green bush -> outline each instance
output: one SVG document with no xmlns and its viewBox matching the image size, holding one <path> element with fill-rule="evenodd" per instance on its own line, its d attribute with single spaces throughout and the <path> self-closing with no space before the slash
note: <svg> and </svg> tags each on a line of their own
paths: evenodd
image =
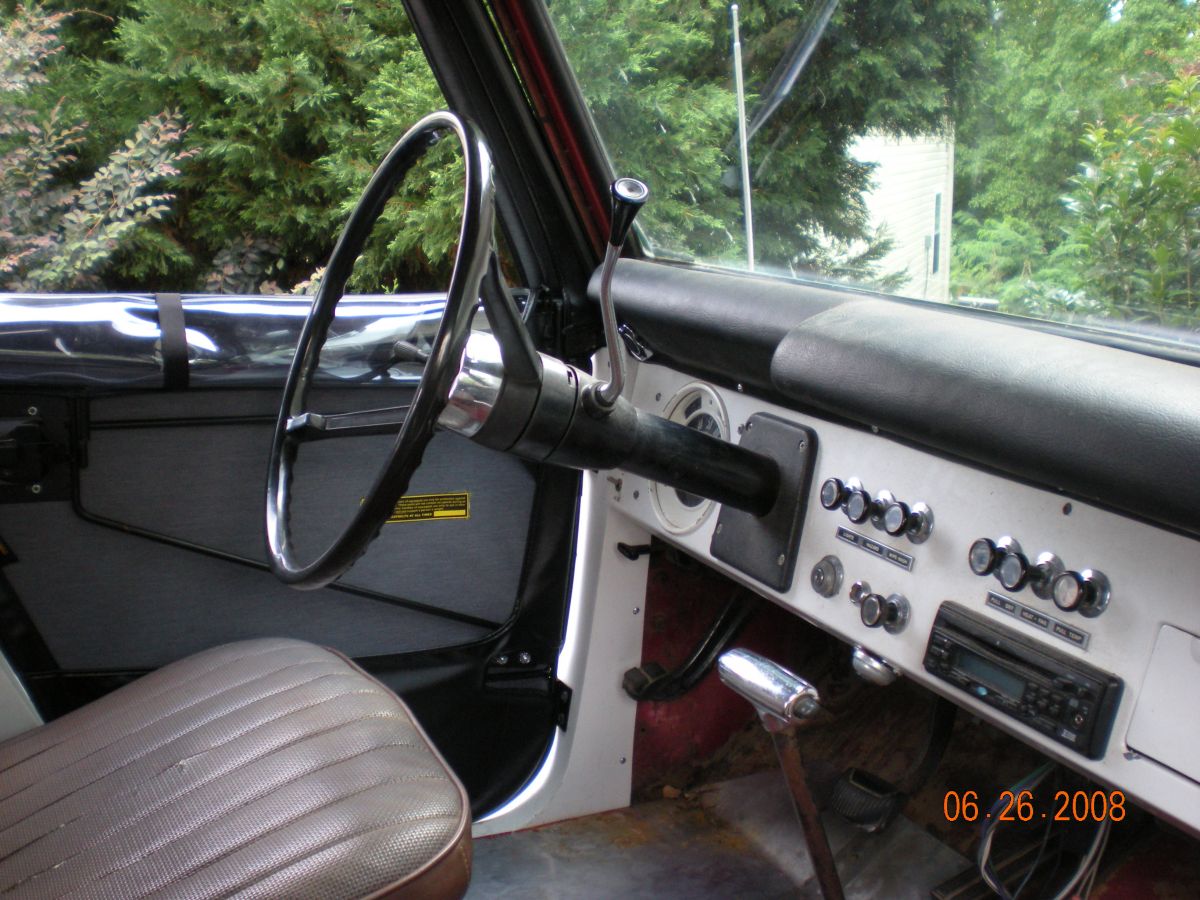
<svg viewBox="0 0 1200 900">
<path fill-rule="evenodd" d="M 205 0 L 131 0 L 129 15 L 117 24 L 113 46 L 119 61 L 95 61 L 96 100 L 116 119 L 138 118 L 148 109 L 173 106 L 195 125 L 184 141 L 194 154 L 180 180 L 179 229 L 195 262 L 174 272 L 177 280 L 227 289 L 257 289 L 259 280 L 269 277 L 286 286 L 306 277 L 325 262 L 348 212 L 384 152 L 420 117 L 444 104 L 401 4 L 332 2 L 325 0 Z M 411 282 L 443 262 L 457 225 L 453 203 L 433 204 L 417 218 L 387 216 L 393 231 L 359 268 L 360 288 Z"/>
<path fill-rule="evenodd" d="M 11 290 L 69 290 L 101 286 L 100 273 L 118 250 L 141 239 L 145 244 L 163 240 L 146 227 L 165 219 L 174 196 L 160 188 L 163 181 L 179 174 L 178 164 L 189 155 L 178 146 L 186 130 L 176 112 L 166 112 L 151 116 L 89 177 L 74 185 L 63 174 L 78 160 L 77 150 L 83 142 L 87 123 L 65 119 L 58 102 L 46 113 L 37 112 L 38 90 L 48 83 L 43 67 L 63 49 L 58 37 L 64 14 L 44 15 L 33 9 L 19 8 L 0 33 L 0 288 Z"/>
<path fill-rule="evenodd" d="M 1089 159 L 1075 178 L 1068 202 L 1071 217 L 1070 242 L 1079 248 L 1079 284 L 1114 317 L 1200 328 L 1200 79 L 1195 72 L 1184 71 L 1160 87 L 1154 110 L 1108 126 L 1097 124 L 1088 129 L 1084 139 Z"/>
</svg>

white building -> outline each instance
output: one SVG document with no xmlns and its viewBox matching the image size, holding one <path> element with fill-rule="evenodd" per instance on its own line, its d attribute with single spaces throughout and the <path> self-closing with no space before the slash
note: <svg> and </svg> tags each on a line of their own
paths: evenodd
<svg viewBox="0 0 1200 900">
<path fill-rule="evenodd" d="M 902 295 L 946 302 L 950 300 L 949 269 L 954 160 L 953 137 L 935 135 L 910 137 L 870 134 L 858 138 L 851 148 L 852 156 L 861 162 L 874 164 L 873 187 L 864 197 L 873 227 L 884 226 L 893 248 L 880 262 L 880 273 L 903 273 L 907 280 L 896 292 Z"/>
</svg>

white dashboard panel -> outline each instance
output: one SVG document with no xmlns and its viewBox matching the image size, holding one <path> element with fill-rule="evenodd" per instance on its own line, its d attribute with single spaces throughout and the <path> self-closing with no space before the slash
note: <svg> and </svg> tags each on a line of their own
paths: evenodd
<svg viewBox="0 0 1200 900">
<path fill-rule="evenodd" d="M 1166 624 L 1193 634 L 1200 633 L 1200 550 L 1195 541 L 1066 497 L 907 446 L 892 439 L 795 412 L 734 391 L 718 389 L 734 434 L 754 413 L 770 413 L 816 430 L 816 466 L 791 588 L 778 593 L 712 557 L 708 550 L 718 518 L 712 514 L 691 534 L 674 533 L 658 520 L 646 479 L 624 473 L 608 482 L 609 503 L 650 531 L 846 641 L 885 658 L 906 675 L 1102 783 L 1122 790 L 1153 810 L 1200 836 L 1200 784 L 1131 749 L 1127 743 L 1132 717 L 1160 629 Z M 1046 647 L 1118 676 L 1125 683 L 1104 758 L 1089 760 L 924 671 L 923 658 L 934 617 L 943 601 L 955 602 Z M 1061 611 L 1028 589 L 1009 594 L 992 576 L 978 577 L 967 568 L 967 551 L 974 539 L 1015 536 L 1030 557 L 1053 550 L 1070 570 L 1099 569 L 1111 579 L 1112 598 L 1107 610 L 1095 619 Z M 852 526 L 842 512 L 825 510 L 816 499 L 820 484 L 828 477 L 858 478 L 873 496 L 884 488 L 906 503 L 924 502 L 933 509 L 936 525 L 928 541 L 918 545 L 876 529 L 870 524 Z M 850 583 L 866 580 L 875 593 L 902 593 L 912 606 L 908 626 L 897 635 L 865 626 L 847 593 Z M 661 415 L 680 389 L 695 380 L 658 365 L 642 364 L 637 370 L 632 399 L 639 408 Z M 988 591 L 1004 595 L 1089 633 L 1086 650 L 985 605 Z M 809 571 L 827 553 L 838 556 L 845 572 L 842 588 L 834 598 L 820 597 L 809 584 Z M 911 572 L 836 537 L 841 525 L 914 558 Z M 1194 720 L 1200 717 L 1200 695 L 1190 690 L 1191 701 L 1166 713 Z"/>
</svg>

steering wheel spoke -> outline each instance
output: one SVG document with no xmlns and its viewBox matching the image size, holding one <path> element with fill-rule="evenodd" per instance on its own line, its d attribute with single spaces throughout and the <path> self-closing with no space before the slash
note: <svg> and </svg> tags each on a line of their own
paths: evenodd
<svg viewBox="0 0 1200 900">
<path fill-rule="evenodd" d="M 493 237 L 495 188 L 491 155 L 476 127 L 454 114 L 443 111 L 426 116 L 405 134 L 384 159 L 366 187 L 335 246 L 299 340 L 289 373 L 274 433 L 267 483 L 266 524 L 269 563 L 275 576 L 298 588 L 315 589 L 334 581 L 360 557 L 379 532 L 408 484 L 449 400 L 480 297 L 497 303 L 498 268 L 485 292 L 482 283 L 487 272 Z M 391 349 L 391 356 L 400 362 L 423 363 L 423 373 L 409 405 L 327 415 L 308 410 L 308 395 L 335 312 L 356 261 L 385 205 L 415 163 L 438 141 L 453 134 L 461 147 L 465 173 L 462 222 L 442 320 L 428 350 L 401 343 Z M 299 444 L 312 441 L 375 434 L 396 437 L 387 459 L 344 530 L 313 561 L 298 561 L 290 533 L 292 482 Z M 500 313 L 500 329 L 520 323 L 510 296 Z M 522 346 L 520 355 L 528 357 L 531 348 Z"/>
<path fill-rule="evenodd" d="M 398 433 L 409 413 L 410 405 L 405 405 L 360 411 L 331 414 L 304 412 L 288 418 L 285 427 L 287 435 L 291 440 L 301 443 L 330 438 L 353 437 L 372 435 L 394 435 Z"/>
</svg>

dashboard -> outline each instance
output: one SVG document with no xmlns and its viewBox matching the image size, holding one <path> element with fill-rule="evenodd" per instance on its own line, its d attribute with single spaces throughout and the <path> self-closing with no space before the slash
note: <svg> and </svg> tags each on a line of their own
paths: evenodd
<svg viewBox="0 0 1200 900">
<path fill-rule="evenodd" d="M 743 444 L 763 417 L 796 429 L 798 450 L 777 460 L 785 476 L 803 482 L 786 548 L 769 556 L 780 569 L 773 574 L 723 548 L 724 511 L 719 505 L 627 473 L 608 482 L 610 508 L 647 530 L 928 688 L 1102 784 L 1122 790 L 1158 814 L 1200 836 L 1200 710 L 1192 687 L 1200 682 L 1200 603 L 1193 586 L 1200 583 L 1200 559 L 1194 540 L 1175 532 L 907 442 L 872 429 L 775 404 L 737 385 L 717 385 L 650 361 L 637 367 L 631 399 L 638 408 Z"/>
</svg>

